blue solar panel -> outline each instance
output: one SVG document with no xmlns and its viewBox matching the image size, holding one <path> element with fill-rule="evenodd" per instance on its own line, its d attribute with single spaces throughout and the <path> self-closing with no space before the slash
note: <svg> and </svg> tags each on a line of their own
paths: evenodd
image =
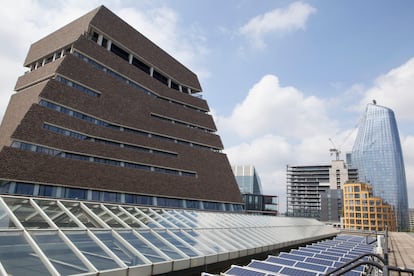
<svg viewBox="0 0 414 276">
<path fill-rule="evenodd" d="M 316 243 L 295 249 L 291 250 L 290 253 L 283 252 L 276 256 L 270 256 L 264 261 L 253 260 L 248 266 L 244 267 L 233 266 L 225 275 L 258 276 L 265 276 L 265 271 L 269 273 L 298 276 L 312 276 L 321 275 L 328 272 L 365 253 L 372 252 L 373 245 L 366 245 L 366 237 L 358 237 L 345 235 L 341 235 L 333 239 Z M 361 266 L 343 275 L 351 276 L 360 276 L 365 268 Z"/>
<path fill-rule="evenodd" d="M 322 250 L 314 248 L 308 247 L 300 247 L 300 250 L 307 252 L 320 253 Z"/>
<path fill-rule="evenodd" d="M 287 253 L 280 253 L 279 256 L 283 258 L 294 260 L 302 261 L 305 260 L 306 257 L 304 256 L 295 255 Z"/>
<path fill-rule="evenodd" d="M 313 270 L 319 272 L 325 272 L 326 270 L 326 266 L 319 265 L 315 264 L 301 262 L 297 262 L 299 263 L 296 263 L 295 267 L 305 268 L 306 269 Z"/>
<path fill-rule="evenodd" d="M 341 258 L 339 257 L 334 256 L 323 254 L 315 254 L 315 256 L 313 257 L 324 259 L 335 261 L 337 261 Z"/>
<path fill-rule="evenodd" d="M 290 251 L 290 253 L 298 255 L 307 256 L 312 256 L 316 253 L 311 252 L 307 252 L 300 250 L 298 250 L 294 249 Z"/>
<path fill-rule="evenodd" d="M 296 262 L 296 260 L 286 259 L 279 257 L 270 256 L 264 261 L 275 263 L 284 265 L 289 266 L 293 266 Z"/>
<path fill-rule="evenodd" d="M 246 267 L 250 267 L 259 269 L 271 272 L 279 272 L 283 267 L 278 265 L 272 264 L 267 263 L 259 261 L 253 261 Z"/>
<path fill-rule="evenodd" d="M 312 258 L 310 257 L 306 259 L 305 262 L 317 264 L 328 266 L 333 266 L 334 262 L 335 261 L 321 259 L 317 258 Z"/>
<path fill-rule="evenodd" d="M 234 266 L 229 269 L 229 270 L 225 272 L 225 274 L 239 276 L 266 276 L 266 273 L 249 270 L 245 268 L 236 266 Z"/>
<path fill-rule="evenodd" d="M 299 269 L 287 267 L 286 267 L 280 272 L 283 274 L 291 276 L 316 276 L 318 273 L 307 271 Z"/>
</svg>

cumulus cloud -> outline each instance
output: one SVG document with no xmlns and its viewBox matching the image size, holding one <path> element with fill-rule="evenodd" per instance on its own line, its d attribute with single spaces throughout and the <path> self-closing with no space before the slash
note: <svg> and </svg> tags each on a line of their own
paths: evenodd
<svg viewBox="0 0 414 276">
<path fill-rule="evenodd" d="M 284 8 L 278 8 L 253 18 L 239 29 L 240 33 L 250 39 L 253 45 L 258 48 L 264 48 L 266 45 L 264 41 L 264 37 L 269 34 L 274 33 L 284 34 L 298 30 L 302 30 L 305 29 L 307 21 L 310 15 L 316 12 L 315 8 L 308 4 L 303 2 L 295 2 Z"/>
<path fill-rule="evenodd" d="M 389 107 L 394 110 L 398 119 L 410 121 L 410 122 L 414 121 L 414 110 L 413 106 L 414 100 L 414 95 L 413 91 L 414 85 L 414 57 L 402 65 L 377 78 L 374 83 L 373 87 L 372 87 L 366 91 L 365 95 L 360 103 L 360 108 L 365 107 L 365 105 L 375 99 L 379 105 L 383 105 Z"/>
<path fill-rule="evenodd" d="M 219 129 L 231 130 L 244 138 L 256 137 L 270 133 L 282 135 L 291 139 L 313 135 L 315 133 L 322 133 L 331 132 L 336 123 L 330 120 L 325 107 L 326 103 L 322 100 L 313 96 L 306 97 L 303 93 L 294 87 L 290 86 L 281 86 L 278 77 L 273 75 L 266 75 L 257 83 L 251 88 L 243 102 L 236 105 L 229 117 L 217 117 Z"/>
<path fill-rule="evenodd" d="M 281 85 L 277 76 L 267 74 L 252 87 L 243 101 L 236 106 L 228 117 L 214 115 L 223 140 L 228 146 L 225 151 L 232 165 L 250 164 L 255 166 L 261 178 L 264 194 L 275 194 L 280 197 L 281 211 L 284 211 L 286 202 L 285 198 L 286 190 L 286 165 L 311 164 L 324 164 L 330 161 L 329 150 L 332 146 L 329 141 L 330 137 L 334 136 L 341 141 L 350 131 L 338 131 L 336 121 L 332 120 L 328 114 L 327 109 L 328 102 L 313 96 L 307 96 L 295 87 Z"/>
</svg>

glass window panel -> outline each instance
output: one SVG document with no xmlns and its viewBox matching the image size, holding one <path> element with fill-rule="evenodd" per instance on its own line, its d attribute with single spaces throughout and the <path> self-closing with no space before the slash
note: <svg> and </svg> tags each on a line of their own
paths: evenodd
<svg viewBox="0 0 414 276">
<path fill-rule="evenodd" d="M 129 243 L 135 248 L 152 262 L 156 263 L 157 262 L 161 262 L 166 261 L 166 259 L 160 255 L 153 249 L 146 244 L 145 242 L 138 238 L 131 232 L 119 232 L 120 235 Z"/>
<path fill-rule="evenodd" d="M 198 231 L 190 230 L 188 231 L 184 231 L 187 233 L 193 237 L 193 238 L 199 242 L 203 243 L 204 245 L 208 245 L 209 248 L 213 249 L 216 253 L 220 253 L 224 252 L 223 249 L 216 244 L 211 242 L 211 240 L 210 240 L 203 235 Z"/>
<path fill-rule="evenodd" d="M 16 183 L 16 188 L 15 192 L 16 194 L 29 195 L 33 195 L 34 190 L 34 186 L 33 184 L 25 183 Z"/>
<path fill-rule="evenodd" d="M 58 270 L 61 275 L 68 275 L 89 272 L 89 270 L 81 261 L 75 254 L 63 241 L 56 232 L 35 232 L 30 234 L 42 250 L 56 269 Z"/>
<path fill-rule="evenodd" d="M 131 227 L 136 229 L 143 228 L 143 226 L 133 218 L 125 213 L 125 212 L 119 209 L 118 206 L 105 206 L 109 209 L 120 219 Z"/>
<path fill-rule="evenodd" d="M 103 226 L 84 210 L 81 208 L 81 204 L 78 202 L 62 202 L 65 207 L 81 221 L 83 225 L 89 228 L 103 228 Z"/>
<path fill-rule="evenodd" d="M 4 232 L 0 232 L 0 261 L 6 271 L 10 275 L 50 275 L 47 269 L 33 250 L 29 245 L 26 240 L 21 233 Z"/>
<path fill-rule="evenodd" d="M 186 255 L 191 257 L 198 256 L 198 254 L 193 251 L 195 250 L 193 250 L 186 245 L 177 238 L 168 232 L 166 231 L 158 231 L 156 232 L 169 242 L 182 251 Z"/>
<path fill-rule="evenodd" d="M 176 231 L 172 231 L 172 233 L 173 233 L 181 239 L 183 240 L 195 248 L 199 251 L 207 255 L 215 254 L 216 252 L 211 249 L 205 245 L 201 244 L 199 240 L 196 239 L 184 234 L 184 231 L 178 230 Z"/>
<path fill-rule="evenodd" d="M 10 229 L 17 228 L 15 224 L 12 221 L 5 208 L 7 207 L 4 205 L 2 200 L 0 200 L 0 229 Z M 3 199 L 5 199 L 4 197 Z"/>
<path fill-rule="evenodd" d="M 109 226 L 112 228 L 126 228 L 121 225 L 112 215 L 102 208 L 100 204 L 84 204 L 93 212 Z"/>
<path fill-rule="evenodd" d="M 58 206 L 56 201 L 52 200 L 35 200 L 35 201 L 39 206 L 58 227 L 63 228 L 78 228 L 79 226 Z"/>
<path fill-rule="evenodd" d="M 111 269 L 119 267 L 115 261 L 107 254 L 105 252 L 102 248 L 98 246 L 92 238 L 88 236 L 86 232 L 71 232 L 65 233 L 68 238 L 73 242 L 86 258 L 99 270 L 104 270 Z"/>
<path fill-rule="evenodd" d="M 7 181 L 0 181 L 0 194 L 7 194 L 11 191 L 8 190 L 10 190 L 11 182 Z"/>
<path fill-rule="evenodd" d="M 152 220 L 145 216 L 140 212 L 134 208 L 135 212 L 132 210 L 131 209 L 133 208 L 126 208 L 128 211 L 148 227 L 151 228 L 160 228 L 160 226 L 152 221 Z M 142 211 L 146 211 L 146 213 L 148 213 L 148 209 L 146 208 L 141 208 L 138 210 Z"/>
<path fill-rule="evenodd" d="M 70 188 L 66 188 L 65 193 L 65 198 L 82 199 L 86 199 L 87 191 L 84 189 Z"/>
<path fill-rule="evenodd" d="M 170 258 L 175 259 L 183 259 L 184 257 L 175 250 L 159 239 L 153 232 L 149 231 L 140 231 L 139 234 L 152 244 L 159 249 L 165 254 L 169 256 Z"/>
<path fill-rule="evenodd" d="M 97 238 L 98 238 L 127 265 L 130 266 L 135 266 L 140 265 L 145 263 L 141 258 L 137 256 L 128 249 L 115 237 L 114 237 L 112 233 L 107 231 L 94 231 L 93 233 L 95 234 Z"/>
<path fill-rule="evenodd" d="M 39 196 L 42 196 L 51 197 L 55 196 L 56 192 L 56 187 L 51 186 L 47 185 L 39 185 Z"/>
<path fill-rule="evenodd" d="M 167 228 L 171 228 L 175 226 L 171 224 L 170 224 L 157 214 L 157 212 L 159 212 L 162 210 L 158 209 L 153 210 L 155 209 L 144 208 L 140 208 L 141 212 L 142 211 L 152 219 L 161 225 Z M 150 226 L 148 227 L 154 228 L 158 228 L 160 227 L 156 225 L 154 226 Z"/>
<path fill-rule="evenodd" d="M 43 218 L 34 208 L 30 203 L 29 199 L 21 198 L 3 198 L 6 203 L 12 210 L 15 215 L 23 226 L 27 228 L 49 228 L 51 227 Z"/>
</svg>

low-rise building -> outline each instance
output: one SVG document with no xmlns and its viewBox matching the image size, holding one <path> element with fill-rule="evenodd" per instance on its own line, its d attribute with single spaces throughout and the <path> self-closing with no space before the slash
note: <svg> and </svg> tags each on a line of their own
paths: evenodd
<svg viewBox="0 0 414 276">
<path fill-rule="evenodd" d="M 372 185 L 364 183 L 347 183 L 343 185 L 344 209 L 344 215 L 343 224 L 345 229 L 365 230 L 372 231 L 384 231 L 387 227 L 389 231 L 396 231 L 395 214 L 393 206 L 385 202 L 382 198 L 373 196 L 373 190 Z"/>
</svg>

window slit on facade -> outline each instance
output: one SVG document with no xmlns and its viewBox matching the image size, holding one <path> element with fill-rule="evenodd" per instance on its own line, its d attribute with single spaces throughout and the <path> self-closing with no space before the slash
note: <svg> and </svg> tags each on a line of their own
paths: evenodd
<svg viewBox="0 0 414 276">
<path fill-rule="evenodd" d="M 111 128 L 118 131 L 125 131 L 144 136 L 157 138 L 171 142 L 176 143 L 183 144 L 189 146 L 195 146 L 199 148 L 210 150 L 217 152 L 221 152 L 219 148 L 215 148 L 191 142 L 170 137 L 152 133 L 134 129 L 121 126 L 109 123 L 92 117 L 84 114 L 50 102 L 44 100 L 40 100 L 39 105 L 43 106 L 50 109 L 75 117 L 97 125 L 104 127 Z"/>
<path fill-rule="evenodd" d="M 176 104 L 180 106 L 194 110 L 198 112 L 206 113 L 207 111 L 200 109 L 195 106 L 189 105 L 167 98 L 162 97 L 153 92 L 130 80 L 117 73 L 106 67 L 98 63 L 91 59 L 76 51 L 75 50 L 74 55 L 74 56 L 79 58 L 85 62 L 93 66 L 97 69 L 106 73 L 124 82 L 128 85 L 148 95 L 156 98 L 162 100 L 166 101 L 170 103 Z"/>
<path fill-rule="evenodd" d="M 57 75 L 54 79 L 68 86 L 76 89 L 88 95 L 95 97 L 99 97 L 100 95 L 100 93 L 94 91 L 86 87 L 75 82 L 69 80 L 61 76 Z"/>
<path fill-rule="evenodd" d="M 141 170 L 145 170 L 155 172 L 171 174 L 179 176 L 197 177 L 197 173 L 193 172 L 179 170 L 166 168 L 155 166 L 142 164 L 131 162 L 127 162 L 106 158 L 91 156 L 85 154 L 81 154 L 68 152 L 33 144 L 17 141 L 13 141 L 11 145 L 12 148 L 16 148 L 27 151 L 36 152 L 59 157 L 84 161 L 95 163 L 102 163 L 115 166 L 132 168 Z"/>
<path fill-rule="evenodd" d="M 0 193 L 5 194 L 47 197 L 93 201 L 112 203 L 121 203 L 137 205 L 180 208 L 216 211 L 224 211 L 243 212 L 243 205 L 239 204 L 235 204 L 218 202 L 201 201 L 188 199 L 164 197 L 116 192 L 94 190 L 82 188 L 56 186 L 26 182 L 21 182 L 4 180 L 0 180 Z"/>
<path fill-rule="evenodd" d="M 43 128 L 56 133 L 67 136 L 82 140 L 87 140 L 92 142 L 105 144 L 134 150 L 139 151 L 150 153 L 176 157 L 178 156 L 178 154 L 170 152 L 159 150 L 128 144 L 116 142 L 109 140 L 94 137 L 83 134 L 45 123 L 43 126 Z"/>
<path fill-rule="evenodd" d="M 47 64 L 60 58 L 65 56 L 65 55 L 69 54 L 71 50 L 71 46 L 67 46 L 69 47 L 62 48 L 47 56 L 36 61 L 29 65 L 29 71 L 32 71 L 37 69 Z"/>
<path fill-rule="evenodd" d="M 151 116 L 160 120 L 166 121 L 172 123 L 184 126 L 189 128 L 193 128 L 201 130 L 205 132 L 212 133 L 213 133 L 213 131 L 209 129 L 202 127 L 189 123 L 178 120 L 172 119 L 156 114 L 152 113 Z"/>
<path fill-rule="evenodd" d="M 133 56 L 132 58 L 132 62 L 130 62 L 130 54 L 124 50 L 115 43 L 111 42 L 110 51 L 126 61 L 130 63 L 144 72 L 149 75 L 151 75 L 151 67 Z M 172 80 L 169 81 L 169 78 L 165 76 L 161 73 L 153 69 L 152 77 L 156 79 L 165 85 L 177 91 L 181 91 L 182 92 L 187 94 L 191 94 L 188 87 L 182 86 L 182 89 L 180 90 L 180 85 Z M 102 42 L 99 41 L 99 33 L 93 30 L 89 38 L 93 41 L 99 44 L 103 47 L 107 49 L 108 47 L 108 39 L 102 36 Z"/>
</svg>

